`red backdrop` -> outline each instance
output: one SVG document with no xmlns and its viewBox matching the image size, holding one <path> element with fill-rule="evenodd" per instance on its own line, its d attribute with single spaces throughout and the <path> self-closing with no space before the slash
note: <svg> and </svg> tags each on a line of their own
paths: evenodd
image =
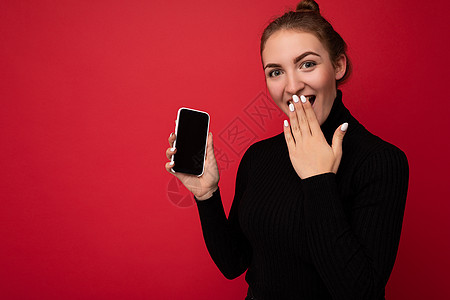
<svg viewBox="0 0 450 300">
<path fill-rule="evenodd" d="M 212 118 L 211 127 L 221 170 L 221 185 L 226 211 L 230 207 L 238 163 L 248 143 L 282 132 L 282 119 L 267 97 L 259 55 L 259 36 L 268 20 L 294 6 L 296 1 L 130 1 L 4 1 L 0 1 L 0 163 L 0 238 L 0 294 L 2 299 L 242 299 L 247 287 L 242 277 L 229 282 L 218 271 L 206 251 L 196 209 L 190 198 L 164 170 L 168 134 L 174 129 L 177 108 L 185 106 L 209 111 Z M 448 193 L 449 145 L 448 139 L 449 119 L 448 83 L 449 61 L 447 1 L 343 1 L 321 0 L 320 5 L 323 13 L 347 41 L 354 66 L 353 78 L 343 87 L 345 104 L 372 132 L 397 145 L 406 152 L 410 165 L 410 185 L 399 252 L 387 290 L 387 299 L 449 299 L 448 280 L 450 244 L 450 230 Z"/>
</svg>

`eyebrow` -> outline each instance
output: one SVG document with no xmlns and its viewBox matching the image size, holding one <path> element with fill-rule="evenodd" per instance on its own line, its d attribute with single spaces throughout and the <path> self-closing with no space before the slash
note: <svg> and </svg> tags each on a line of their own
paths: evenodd
<svg viewBox="0 0 450 300">
<path fill-rule="evenodd" d="M 320 55 L 314 52 L 310 51 L 308 51 L 296 57 L 293 61 L 294 64 L 298 63 L 300 61 L 305 57 L 309 55 L 314 55 L 320 57 Z M 264 68 L 264 71 L 267 68 L 277 68 L 282 66 L 279 64 L 268 63 Z"/>
</svg>

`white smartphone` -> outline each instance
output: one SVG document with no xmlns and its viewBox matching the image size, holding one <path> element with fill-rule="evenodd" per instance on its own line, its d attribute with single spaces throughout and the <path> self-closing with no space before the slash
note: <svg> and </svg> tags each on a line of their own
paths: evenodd
<svg viewBox="0 0 450 300">
<path fill-rule="evenodd" d="M 177 151 L 173 156 L 171 160 L 175 162 L 175 166 L 171 169 L 174 171 L 199 176 L 203 175 L 205 161 L 207 141 L 210 121 L 210 117 L 208 113 L 193 109 L 183 107 L 178 110 L 175 132 L 176 134 L 176 139 L 173 146 L 176 147 Z"/>
</svg>

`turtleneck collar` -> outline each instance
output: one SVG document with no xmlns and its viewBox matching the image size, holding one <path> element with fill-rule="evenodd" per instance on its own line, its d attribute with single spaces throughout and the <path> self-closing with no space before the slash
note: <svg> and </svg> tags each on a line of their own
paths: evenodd
<svg viewBox="0 0 450 300">
<path fill-rule="evenodd" d="M 351 116 L 349 111 L 344 105 L 342 101 L 342 92 L 339 90 L 337 90 L 337 95 L 334 101 L 329 115 L 325 121 L 321 126 L 322 131 L 328 143 L 331 143 L 332 138 L 336 129 L 345 122 L 350 122 Z"/>
</svg>

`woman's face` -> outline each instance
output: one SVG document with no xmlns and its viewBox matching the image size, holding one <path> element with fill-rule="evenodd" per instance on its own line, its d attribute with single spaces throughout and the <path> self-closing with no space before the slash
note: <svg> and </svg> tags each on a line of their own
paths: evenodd
<svg viewBox="0 0 450 300">
<path fill-rule="evenodd" d="M 322 44 L 314 35 L 309 33 L 290 30 L 279 30 L 270 36 L 266 42 L 265 47 L 262 53 L 262 58 L 268 91 L 274 101 L 283 112 L 288 116 L 289 110 L 288 106 L 294 94 L 298 96 L 303 95 L 309 98 L 320 125 L 324 123 L 329 114 L 336 96 L 336 81 L 344 76 L 345 72 L 346 59 L 343 54 L 335 64 L 336 68 L 332 64 L 328 52 Z"/>
</svg>

